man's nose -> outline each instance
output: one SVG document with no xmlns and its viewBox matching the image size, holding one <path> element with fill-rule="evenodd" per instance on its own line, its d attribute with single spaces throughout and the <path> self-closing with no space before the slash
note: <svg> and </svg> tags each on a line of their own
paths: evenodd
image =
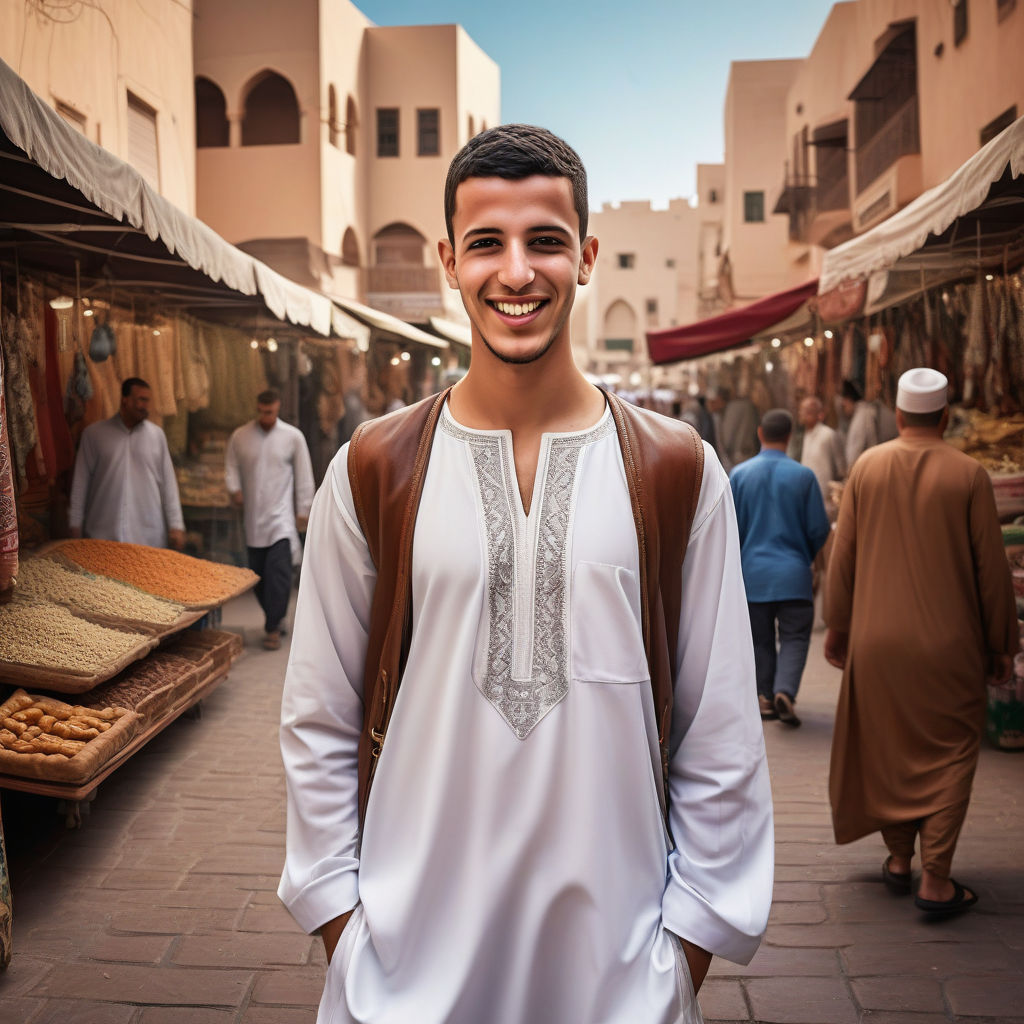
<svg viewBox="0 0 1024 1024">
<path fill-rule="evenodd" d="M 525 245 L 513 241 L 506 245 L 498 277 L 500 283 L 511 290 L 517 291 L 534 281 L 535 275 L 529 257 L 529 253 Z"/>
</svg>

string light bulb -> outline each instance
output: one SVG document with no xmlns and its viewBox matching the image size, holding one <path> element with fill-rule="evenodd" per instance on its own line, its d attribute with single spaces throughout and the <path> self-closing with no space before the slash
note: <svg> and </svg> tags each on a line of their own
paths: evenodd
<svg viewBox="0 0 1024 1024">
<path fill-rule="evenodd" d="M 780 348 L 781 344 L 781 339 L 777 337 L 771 339 L 771 344 L 772 348 L 776 349 Z"/>
<path fill-rule="evenodd" d="M 74 304 L 74 299 L 66 295 L 60 295 L 49 300 L 50 307 L 55 310 L 63 310 L 70 309 Z"/>
<path fill-rule="evenodd" d="M 253 338 L 250 342 L 250 348 L 253 350 L 258 350 L 259 346 L 259 343 L 257 339 Z"/>
<path fill-rule="evenodd" d="M 278 342 L 272 337 L 267 339 L 266 346 L 267 350 L 272 353 L 276 352 L 278 349 Z"/>
<path fill-rule="evenodd" d="M 812 336 L 807 336 L 804 340 L 804 345 L 809 348 L 814 345 L 814 340 Z"/>
<path fill-rule="evenodd" d="M 824 330 L 824 337 L 827 339 L 831 339 L 835 336 L 831 330 Z"/>
<path fill-rule="evenodd" d="M 400 359 L 406 362 L 410 361 L 411 357 L 410 353 L 407 351 L 402 351 L 400 355 Z"/>
<path fill-rule="evenodd" d="M 438 355 L 431 358 L 431 365 L 438 368 L 441 364 L 441 359 Z"/>
</svg>

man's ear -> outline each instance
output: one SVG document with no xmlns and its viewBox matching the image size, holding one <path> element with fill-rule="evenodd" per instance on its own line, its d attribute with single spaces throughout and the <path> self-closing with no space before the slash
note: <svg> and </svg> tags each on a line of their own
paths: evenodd
<svg viewBox="0 0 1024 1024">
<path fill-rule="evenodd" d="M 446 238 L 443 238 L 438 241 L 438 255 L 443 268 L 448 285 L 451 289 L 458 290 L 459 286 L 456 272 L 454 248 Z"/>
<path fill-rule="evenodd" d="M 599 244 L 595 236 L 588 236 L 583 243 L 581 254 L 578 278 L 578 284 L 583 285 L 587 284 L 592 274 L 596 262 Z"/>
</svg>

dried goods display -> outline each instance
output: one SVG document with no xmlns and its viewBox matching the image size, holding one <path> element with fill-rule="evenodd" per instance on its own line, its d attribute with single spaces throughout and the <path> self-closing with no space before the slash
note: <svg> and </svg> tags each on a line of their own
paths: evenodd
<svg viewBox="0 0 1024 1024">
<path fill-rule="evenodd" d="M 980 462 L 993 474 L 1024 474 L 1024 413 L 995 418 L 974 409 L 955 408 L 946 440 L 951 444 Z"/>
<path fill-rule="evenodd" d="M 91 777 L 135 735 L 140 717 L 126 708 L 115 706 L 96 708 L 69 705 L 53 698 L 29 694 L 20 688 L 0 705 L 0 771 L 17 775 L 63 781 L 84 781 Z"/>
<path fill-rule="evenodd" d="M 158 718 L 184 694 L 194 692 L 198 684 L 195 664 L 188 659 L 164 650 L 157 650 L 142 660 L 129 667 L 116 678 L 84 694 L 80 698 L 87 707 L 96 708 L 112 705 L 124 707 L 139 714 L 149 722 Z"/>
<path fill-rule="evenodd" d="M 47 689 L 68 693 L 81 693 L 110 678 L 127 665 L 149 652 L 157 643 L 153 637 L 131 631 L 99 625 L 74 614 L 60 605 L 31 601 L 20 597 L 0 608 L 0 671 L 6 682 L 31 682 Z"/>
<path fill-rule="evenodd" d="M 150 593 L 179 603 L 190 609 L 212 608 L 250 589 L 259 578 L 250 570 L 199 559 L 169 550 L 111 541 L 91 539 L 63 541 L 55 550 L 88 571 L 134 585 Z"/>
<path fill-rule="evenodd" d="M 149 623 L 155 626 L 171 626 L 186 612 L 184 606 L 155 596 L 123 583 L 66 567 L 55 559 L 46 557 L 23 560 L 19 570 L 19 593 L 27 598 L 64 605 L 74 610 L 132 622 Z"/>
</svg>

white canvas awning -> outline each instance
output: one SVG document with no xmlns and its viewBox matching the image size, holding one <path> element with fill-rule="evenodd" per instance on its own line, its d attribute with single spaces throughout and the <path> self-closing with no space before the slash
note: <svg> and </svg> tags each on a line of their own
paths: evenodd
<svg viewBox="0 0 1024 1024">
<path fill-rule="evenodd" d="M 62 249 L 107 270 L 116 265 L 118 281 L 166 289 L 166 294 L 214 307 L 230 301 L 230 292 L 252 297 L 276 318 L 327 336 L 332 332 L 332 303 L 327 297 L 295 283 L 226 241 L 202 221 L 184 212 L 154 190 L 133 167 L 83 136 L 40 99 L 9 66 L 0 59 L 0 223 L 19 239 L 50 247 L 47 254 L 58 272 L 67 272 L 56 253 Z M 31 246 L 19 241 L 27 253 Z"/>
<path fill-rule="evenodd" d="M 939 275 L 1003 263 L 1024 251 L 1024 146 L 1024 116 L 1013 123 L 961 166 L 947 181 L 926 192 L 903 209 L 869 231 L 825 253 L 818 289 L 822 295 L 845 281 L 868 278 L 872 275 L 888 271 L 911 272 L 923 276 L 930 271 L 929 284 Z"/>
<path fill-rule="evenodd" d="M 410 341 L 434 348 L 445 349 L 449 347 L 448 342 L 441 338 L 431 335 L 396 317 L 349 299 L 334 298 L 335 303 L 351 317 L 371 328 Z"/>
<path fill-rule="evenodd" d="M 467 348 L 471 348 L 471 330 L 469 326 L 436 316 L 431 316 L 429 320 L 430 327 L 439 335 L 458 345 Z"/>
</svg>

